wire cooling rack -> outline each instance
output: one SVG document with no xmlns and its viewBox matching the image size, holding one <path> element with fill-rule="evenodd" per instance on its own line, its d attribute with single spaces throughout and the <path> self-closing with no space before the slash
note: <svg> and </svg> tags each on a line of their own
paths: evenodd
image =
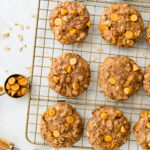
<svg viewBox="0 0 150 150">
<path fill-rule="evenodd" d="M 108 105 L 113 106 L 122 110 L 131 123 L 131 128 L 138 119 L 141 111 L 145 110 L 150 108 L 150 98 L 146 96 L 145 92 L 141 89 L 136 95 L 132 96 L 128 101 L 122 102 L 117 103 L 102 94 L 98 85 L 98 67 L 104 60 L 108 56 L 124 55 L 129 57 L 136 61 L 139 66 L 144 70 L 150 62 L 150 47 L 146 44 L 145 39 L 145 34 L 143 37 L 134 47 L 129 49 L 121 48 L 117 48 L 110 44 L 104 41 L 101 37 L 98 30 L 98 24 L 100 19 L 100 15 L 105 8 L 114 3 L 119 2 L 124 3 L 128 3 L 138 10 L 141 13 L 144 20 L 145 28 L 147 25 L 148 21 L 150 18 L 150 1 L 148 0 L 82 0 L 78 1 L 85 4 L 90 13 L 90 18 L 92 25 L 89 31 L 89 34 L 85 41 L 81 44 L 67 45 L 63 45 L 56 41 L 52 33 L 49 28 L 49 15 L 52 8 L 56 6 L 61 0 L 39 0 L 36 29 L 34 50 L 33 57 L 32 75 L 31 82 L 31 89 L 29 95 L 29 102 L 27 116 L 26 132 L 26 136 L 28 141 L 33 144 L 46 145 L 46 143 L 41 139 L 40 132 L 40 122 L 42 113 L 51 105 L 57 102 L 65 102 L 69 103 L 74 107 L 75 107 L 82 117 L 84 122 L 85 128 L 88 120 L 91 116 L 92 110 L 102 105 Z M 54 58 L 64 53 L 68 53 L 69 52 L 73 52 L 78 54 L 82 56 L 90 65 L 92 75 L 92 79 L 88 90 L 81 95 L 76 98 L 66 98 L 59 95 L 53 91 L 48 87 L 48 81 L 47 77 L 50 70 L 50 66 L 53 59 Z M 131 134 L 130 138 L 125 145 L 121 147 L 121 150 L 136 150 L 141 149 L 136 145 L 135 137 Z M 89 144 L 84 131 L 84 134 L 80 141 L 72 147 L 83 149 L 92 149 Z"/>
</svg>

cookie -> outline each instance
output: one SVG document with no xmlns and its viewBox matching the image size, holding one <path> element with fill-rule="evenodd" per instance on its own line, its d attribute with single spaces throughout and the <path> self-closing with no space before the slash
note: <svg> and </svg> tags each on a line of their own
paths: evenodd
<svg viewBox="0 0 150 150">
<path fill-rule="evenodd" d="M 115 56 L 117 57 L 108 57 L 105 59 L 103 64 L 99 68 L 99 70 L 98 81 L 101 88 L 101 91 L 107 96 L 115 100 L 121 101 L 119 100 L 126 100 L 132 95 L 137 93 L 142 83 L 143 75 L 142 71 L 138 65 L 131 59 L 127 57 Z"/>
<path fill-rule="evenodd" d="M 144 73 L 143 87 L 143 88 L 147 93 L 148 96 L 150 96 L 150 65 L 149 63 L 148 67 L 147 67 L 145 72 Z"/>
<path fill-rule="evenodd" d="M 127 47 L 125 48 L 131 47 L 137 42 L 138 42 L 141 37 L 142 37 L 142 33 L 144 29 L 144 25 L 143 20 L 140 13 L 135 9 L 131 7 L 127 4 L 114 4 L 105 9 L 101 15 L 101 18 L 99 24 L 99 29 L 100 33 L 105 41 L 106 41 L 113 44 L 118 47 Z"/>
<path fill-rule="evenodd" d="M 70 147 L 79 140 L 80 140 L 81 137 L 83 132 L 83 123 L 81 118 L 78 112 L 70 105 L 66 103 L 57 103 L 57 104 L 50 106 L 48 110 L 45 112 L 43 114 L 41 118 L 41 134 L 42 138 L 46 141 L 49 146 L 55 148 Z"/>
<path fill-rule="evenodd" d="M 150 22 L 149 20 L 148 25 L 146 29 L 146 41 L 149 46 L 150 44 Z"/>
<path fill-rule="evenodd" d="M 49 83 L 49 87 L 53 89 L 54 91 L 63 96 L 70 97 L 75 97 L 83 93 L 88 87 L 91 79 L 91 75 L 89 66 L 87 62 L 80 56 L 78 54 L 72 53 L 66 53 L 56 58 L 53 62 L 51 66 L 51 70 L 48 76 Z"/>
<path fill-rule="evenodd" d="M 136 140 L 139 146 L 140 145 L 143 149 L 150 150 L 150 137 L 149 139 L 150 135 L 150 111 L 144 111 L 146 112 L 142 112 L 140 117 L 138 121 L 134 126 L 133 128 L 133 132 L 136 138 Z"/>
<path fill-rule="evenodd" d="M 93 111 L 93 116 L 88 122 L 86 129 L 86 134 L 90 144 L 92 145 L 95 150 L 112 150 L 117 149 L 127 141 L 131 132 L 130 131 L 130 126 L 129 122 L 127 118 L 123 116 L 123 112 L 117 109 L 107 106 L 103 106 Z"/>
<path fill-rule="evenodd" d="M 61 2 L 51 11 L 50 16 L 50 27 L 55 36 L 55 37 L 60 43 L 65 44 L 72 44 L 76 42 L 80 42 L 84 40 L 87 37 L 89 28 L 91 25 L 91 23 L 89 17 L 89 13 L 87 9 L 84 5 L 77 2 L 71 1 L 63 1 L 65 2 Z"/>
</svg>

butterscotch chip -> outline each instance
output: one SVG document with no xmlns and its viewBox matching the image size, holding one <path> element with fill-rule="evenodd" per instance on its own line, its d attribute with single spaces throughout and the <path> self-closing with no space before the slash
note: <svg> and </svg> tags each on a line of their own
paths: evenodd
<svg viewBox="0 0 150 150">
<path fill-rule="evenodd" d="M 150 147 L 150 143 L 146 144 L 149 146 L 147 147 Z"/>
<path fill-rule="evenodd" d="M 8 83 L 11 85 L 15 83 L 16 81 L 14 77 L 12 77 L 8 79 Z"/>
<path fill-rule="evenodd" d="M 54 24 L 57 26 L 61 26 L 62 24 L 62 19 L 61 18 L 57 18 L 54 20 Z"/>
<path fill-rule="evenodd" d="M 59 94 L 69 97 L 75 97 L 83 93 L 88 87 L 90 80 L 91 75 L 89 66 L 85 60 L 80 56 L 74 53 L 67 53 L 60 56 L 53 61 L 51 68 L 51 72 L 50 72 L 48 77 L 49 83 L 49 87 L 51 88 Z M 53 78 L 56 76 L 56 79 Z"/>
<path fill-rule="evenodd" d="M 115 100 L 126 100 L 132 95 L 137 93 L 142 83 L 143 78 L 143 74 L 141 69 L 134 61 L 127 57 L 119 56 L 115 56 L 117 57 L 106 58 L 104 62 L 99 69 L 98 80 L 99 84 L 101 88 L 101 92 L 102 92 L 107 96 Z"/>
<path fill-rule="evenodd" d="M 109 150 L 110 148 L 116 150 L 114 149 L 118 149 L 128 140 L 130 133 L 130 125 L 128 119 L 122 115 L 121 117 L 118 117 L 118 113 L 119 115 L 121 111 L 112 107 L 107 106 L 103 106 L 99 108 L 94 110 L 92 113 L 93 114 L 92 118 L 89 119 L 86 129 L 86 135 L 89 141 L 89 142 L 95 150 Z M 110 114 L 110 117 L 107 118 L 107 120 L 101 118 L 101 114 L 104 114 L 102 113 Z M 121 130 L 122 125 L 124 128 L 125 126 L 126 132 L 122 133 Z"/>
<path fill-rule="evenodd" d="M 82 4 L 78 2 L 72 1 L 63 1 L 65 2 L 61 2 L 54 8 L 53 8 L 50 14 L 50 28 L 54 34 L 56 39 L 61 43 L 64 44 L 72 44 L 76 42 L 82 42 L 87 37 L 89 28 L 90 26 L 90 20 L 89 13 L 85 6 Z M 67 39 L 65 38 L 63 37 L 67 37 Z"/>
<path fill-rule="evenodd" d="M 115 4 L 114 4 L 105 9 L 100 16 L 101 16 L 99 24 L 99 29 L 100 33 L 105 41 L 109 42 L 118 47 L 127 47 L 125 48 L 133 47 L 135 43 L 139 41 L 141 39 L 144 28 L 143 24 L 143 20 L 141 15 L 136 9 L 132 8 L 129 4 L 121 3 L 117 3 Z"/>
<path fill-rule="evenodd" d="M 138 17 L 138 16 L 133 14 L 133 15 L 130 16 L 130 20 L 133 21 L 137 21 Z"/>
<path fill-rule="evenodd" d="M 108 118 L 108 114 L 104 112 L 102 113 L 101 114 L 101 119 L 106 120 Z"/>
<path fill-rule="evenodd" d="M 73 65 L 75 65 L 77 63 L 77 59 L 75 58 L 71 58 L 70 60 L 70 64 Z"/>
<path fill-rule="evenodd" d="M 149 97 L 150 95 L 150 69 L 149 64 L 144 73 L 143 87 L 143 88 L 146 92 Z"/>
<path fill-rule="evenodd" d="M 118 21 L 118 17 L 119 19 L 118 14 L 114 13 L 112 14 L 111 15 L 111 20 L 114 21 Z"/>
<path fill-rule="evenodd" d="M 24 78 L 22 78 L 18 80 L 18 84 L 21 86 L 25 86 L 28 85 L 28 80 L 27 79 L 23 77 Z"/>
<path fill-rule="evenodd" d="M 74 84 L 73 82 L 73 89 L 77 91 L 79 88 L 79 84 L 75 82 Z"/>
<path fill-rule="evenodd" d="M 61 8 L 61 15 L 63 15 L 63 16 L 67 14 L 68 12 L 68 10 L 64 8 Z"/>
<path fill-rule="evenodd" d="M 12 85 L 11 88 L 14 92 L 15 91 L 19 90 L 20 87 L 19 84 L 16 83 Z"/>
<path fill-rule="evenodd" d="M 11 86 L 8 82 L 6 85 L 6 89 L 9 90 L 11 89 Z"/>
<path fill-rule="evenodd" d="M 111 77 L 110 79 L 109 77 L 109 83 L 113 85 L 116 84 L 117 80 L 116 79 Z"/>
<path fill-rule="evenodd" d="M 56 113 L 55 109 L 49 109 L 49 113 L 48 111 L 49 116 L 53 117 L 53 115 L 54 117 Z"/>
<path fill-rule="evenodd" d="M 132 39 L 133 37 L 133 32 L 131 31 L 127 31 L 125 35 L 127 39 Z"/>
<path fill-rule="evenodd" d="M 24 95 L 27 93 L 28 89 L 29 88 L 21 88 L 21 92 L 23 96 Z"/>
<path fill-rule="evenodd" d="M 22 95 L 22 94 L 21 90 L 18 90 L 17 93 L 17 97 L 21 97 Z"/>
<path fill-rule="evenodd" d="M 64 40 L 68 40 L 68 37 L 64 36 L 63 37 Z"/>
<path fill-rule="evenodd" d="M 81 118 L 77 111 L 70 105 L 66 103 L 57 103 L 57 104 L 50 106 L 48 110 L 47 111 L 43 113 L 44 117 L 41 117 L 41 134 L 42 138 L 46 141 L 49 146 L 55 148 L 70 147 L 79 140 L 80 140 L 81 137 L 83 132 L 83 123 Z M 49 116 L 51 115 L 46 115 L 49 114 L 50 110 L 56 110 L 57 112 L 54 117 Z M 64 139 L 66 140 L 61 140 Z"/>
<path fill-rule="evenodd" d="M 148 150 L 149 150 L 149 145 L 150 141 L 149 143 L 150 131 L 150 124 L 149 120 L 150 116 L 150 111 L 145 111 L 147 112 L 142 112 L 142 114 L 148 114 L 146 115 L 141 115 L 139 119 L 135 124 L 133 127 L 133 131 L 135 138 L 136 136 L 136 141 L 138 145 L 142 147 L 143 149 Z"/>
<path fill-rule="evenodd" d="M 91 25 L 91 21 L 88 21 L 87 26 L 90 27 Z"/>
<path fill-rule="evenodd" d="M 70 116 L 67 118 L 67 123 L 69 124 L 73 124 L 74 122 L 74 117 Z"/>
<path fill-rule="evenodd" d="M 120 132 L 121 131 L 122 133 L 126 133 L 126 130 L 124 126 L 121 126 Z"/>
<path fill-rule="evenodd" d="M 0 88 L 0 92 L 3 91 L 3 87 L 1 85 Z"/>
</svg>

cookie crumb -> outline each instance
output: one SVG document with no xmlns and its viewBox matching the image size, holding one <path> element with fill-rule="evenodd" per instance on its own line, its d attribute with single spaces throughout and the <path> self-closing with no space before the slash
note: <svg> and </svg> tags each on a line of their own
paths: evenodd
<svg viewBox="0 0 150 150">
<path fill-rule="evenodd" d="M 23 36 L 20 34 L 17 35 L 20 41 L 23 41 Z"/>
<path fill-rule="evenodd" d="M 30 66 L 26 66 L 25 68 L 26 70 L 30 70 L 32 68 Z"/>
<path fill-rule="evenodd" d="M 12 49 L 8 46 L 6 46 L 5 45 L 4 50 L 8 51 Z"/>
<path fill-rule="evenodd" d="M 29 71 L 27 76 L 29 79 L 32 75 L 32 71 Z"/>
<path fill-rule="evenodd" d="M 24 25 L 20 24 L 19 26 L 21 30 L 24 30 Z"/>
<path fill-rule="evenodd" d="M 2 37 L 9 37 L 9 33 L 7 32 L 8 33 L 4 33 L 3 32 Z"/>
<path fill-rule="evenodd" d="M 3 71 L 7 74 L 8 74 L 8 70 Z"/>
</svg>

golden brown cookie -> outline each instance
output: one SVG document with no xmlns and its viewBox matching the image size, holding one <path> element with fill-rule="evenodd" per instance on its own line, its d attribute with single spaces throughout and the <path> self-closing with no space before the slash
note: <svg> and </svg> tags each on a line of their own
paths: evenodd
<svg viewBox="0 0 150 150">
<path fill-rule="evenodd" d="M 82 57 L 77 54 L 73 53 L 66 53 L 56 58 L 53 62 L 51 66 L 51 70 L 48 76 L 49 83 L 49 87 L 51 88 L 59 94 L 63 96 L 71 97 L 75 97 L 83 93 L 88 87 L 90 82 L 91 76 L 90 69 L 88 64 Z"/>
<path fill-rule="evenodd" d="M 55 37 L 60 43 L 65 44 L 72 44 L 76 42 L 80 42 L 84 40 L 87 37 L 89 28 L 91 25 L 91 23 L 89 19 L 89 13 L 87 9 L 84 5 L 77 2 L 71 1 L 63 1 L 65 2 L 61 2 L 51 11 L 50 16 L 50 27 L 55 36 Z"/>
<path fill-rule="evenodd" d="M 134 126 L 133 128 L 133 132 L 136 138 L 136 140 L 139 146 L 140 145 L 143 149 L 150 150 L 150 137 L 149 139 L 150 135 L 150 111 L 144 111 L 146 112 L 142 112 L 140 117 L 138 121 Z"/>
<path fill-rule="evenodd" d="M 112 150 L 117 149 L 127 141 L 131 132 L 130 131 L 130 126 L 129 122 L 127 118 L 123 116 L 123 112 L 117 109 L 107 106 L 103 106 L 93 111 L 93 116 L 88 122 L 86 130 L 86 134 L 90 144 L 92 145 L 95 150 Z"/>
<path fill-rule="evenodd" d="M 131 7 L 127 4 L 114 4 L 105 9 L 104 11 L 101 15 L 101 17 L 99 25 L 99 30 L 104 40 L 108 42 L 113 44 L 118 47 L 131 47 L 137 42 L 138 42 L 142 35 L 144 28 L 143 20 L 140 13 L 135 9 Z"/>
<path fill-rule="evenodd" d="M 101 88 L 101 91 L 107 96 L 115 100 L 121 101 L 119 100 L 126 100 L 132 95 L 137 93 L 142 83 L 143 78 L 143 74 L 141 68 L 131 59 L 127 57 L 115 56 L 117 57 L 107 57 L 102 65 L 99 69 L 99 73 L 98 77 L 99 81 L 98 81 Z"/>
<path fill-rule="evenodd" d="M 81 118 L 77 111 L 70 105 L 66 103 L 57 103 L 57 104 L 50 106 L 49 109 L 45 112 L 43 114 L 41 118 L 41 134 L 42 138 L 46 141 L 49 146 L 55 148 L 70 147 L 80 139 L 82 135 L 83 129 L 83 123 Z"/>
<path fill-rule="evenodd" d="M 149 64 L 144 73 L 143 87 L 143 88 L 147 93 L 148 96 L 150 96 L 150 64 Z"/>
<path fill-rule="evenodd" d="M 146 41 L 149 46 L 150 44 L 150 22 L 149 20 L 148 25 L 146 29 Z"/>
</svg>

